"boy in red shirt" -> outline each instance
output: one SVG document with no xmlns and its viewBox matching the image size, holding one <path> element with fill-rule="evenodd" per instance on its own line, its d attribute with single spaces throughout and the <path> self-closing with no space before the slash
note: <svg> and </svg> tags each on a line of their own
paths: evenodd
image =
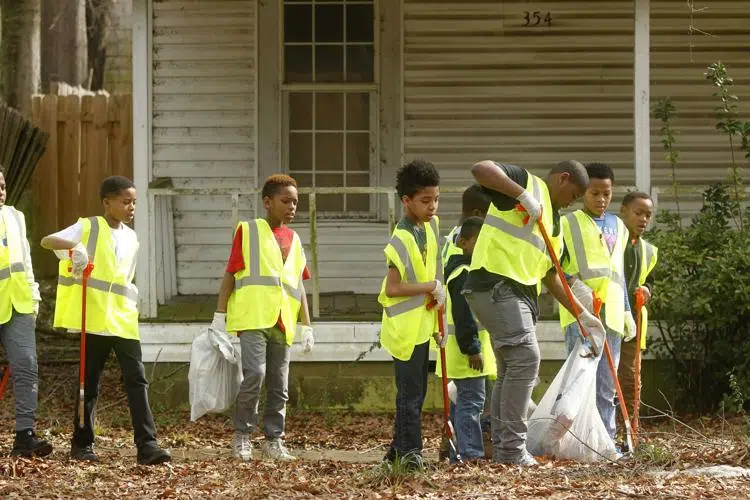
<svg viewBox="0 0 750 500">
<path fill-rule="evenodd" d="M 260 391 L 264 380 L 266 385 L 266 401 L 262 427 L 266 438 L 262 451 L 264 456 L 271 459 L 289 461 L 295 459 L 284 446 L 285 408 L 288 397 L 288 378 L 291 346 L 296 332 L 300 333 L 305 351 L 311 351 L 314 342 L 303 281 L 310 277 L 300 239 L 296 233 L 286 225 L 294 219 L 298 200 L 296 181 L 287 175 L 270 176 L 263 185 L 262 196 L 267 213 L 266 218 L 240 222 L 236 230 L 229 260 L 219 294 L 217 309 L 211 327 L 217 331 L 236 333 L 240 339 L 243 379 L 236 401 L 235 426 L 236 431 L 233 442 L 233 457 L 248 462 L 252 457 L 250 434 L 257 426 Z M 298 316 L 302 324 L 297 325 Z"/>
</svg>

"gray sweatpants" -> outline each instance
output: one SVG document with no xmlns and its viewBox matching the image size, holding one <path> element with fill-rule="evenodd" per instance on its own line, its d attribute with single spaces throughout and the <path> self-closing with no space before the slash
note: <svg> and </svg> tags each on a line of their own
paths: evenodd
<svg viewBox="0 0 750 500">
<path fill-rule="evenodd" d="M 520 299 L 506 283 L 500 281 L 490 292 L 479 292 L 465 291 L 464 293 L 474 314 L 490 333 L 497 362 L 497 379 L 493 390 L 491 407 L 492 423 L 493 458 L 497 461 L 512 461 L 518 458 L 524 453 L 527 433 L 527 422 L 530 397 L 538 374 L 540 359 L 540 354 L 535 333 L 535 319 L 527 303 Z"/>
<path fill-rule="evenodd" d="M 13 311 L 10 319 L 7 323 L 0 325 L 0 337 L 9 362 L 14 391 L 16 407 L 16 420 L 15 425 L 16 431 L 34 429 L 38 395 L 38 371 L 36 347 L 35 327 L 36 317 L 30 314 L 21 314 Z"/>
<path fill-rule="evenodd" d="M 267 439 L 283 437 L 285 426 L 286 403 L 288 399 L 288 382 L 290 355 L 290 348 L 286 343 L 285 334 L 275 327 L 262 330 L 253 330 L 241 332 L 240 341 L 243 378 L 236 401 L 235 430 L 251 432 L 257 428 L 260 393 L 264 380 L 266 384 L 266 397 L 263 421 L 263 431 Z"/>
</svg>

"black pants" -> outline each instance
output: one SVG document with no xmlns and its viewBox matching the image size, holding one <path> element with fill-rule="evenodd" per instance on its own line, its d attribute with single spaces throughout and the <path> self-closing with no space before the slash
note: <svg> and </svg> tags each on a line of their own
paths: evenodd
<svg viewBox="0 0 750 500">
<path fill-rule="evenodd" d="M 396 409 L 393 439 L 389 453 L 389 458 L 393 459 L 392 455 L 404 456 L 408 453 L 421 453 L 422 449 L 421 417 L 422 407 L 426 396 L 429 365 L 429 341 L 415 346 L 412 356 L 408 361 L 402 361 L 394 358 L 395 375 L 397 392 L 396 399 Z"/>
<path fill-rule="evenodd" d="M 113 336 L 108 336 L 87 334 L 86 343 L 86 360 L 84 390 L 84 428 L 79 427 L 78 398 L 78 390 L 76 396 L 73 442 L 76 446 L 83 447 L 94 443 L 94 423 L 96 402 L 98 398 L 100 378 L 111 351 L 114 350 L 122 372 L 129 405 L 136 447 L 140 448 L 156 444 L 156 429 L 147 394 L 148 384 L 143 363 L 140 341 Z"/>
</svg>

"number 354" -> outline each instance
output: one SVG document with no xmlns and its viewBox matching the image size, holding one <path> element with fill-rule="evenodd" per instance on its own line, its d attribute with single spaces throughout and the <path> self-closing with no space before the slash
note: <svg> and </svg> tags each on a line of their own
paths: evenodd
<svg viewBox="0 0 750 500">
<path fill-rule="evenodd" d="M 544 13 L 540 11 L 524 11 L 524 27 L 534 27 L 538 26 L 543 23 L 550 27 L 551 27 L 552 23 L 551 12 Z"/>
</svg>

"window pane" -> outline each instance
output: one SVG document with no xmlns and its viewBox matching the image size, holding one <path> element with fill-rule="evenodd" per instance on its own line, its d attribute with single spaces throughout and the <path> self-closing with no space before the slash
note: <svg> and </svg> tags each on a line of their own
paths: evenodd
<svg viewBox="0 0 750 500">
<path fill-rule="evenodd" d="M 313 93 L 289 93 L 289 115 L 290 130 L 312 130 L 312 107 Z"/>
<path fill-rule="evenodd" d="M 312 42 L 312 27 L 311 23 L 312 9 L 312 5 L 299 5 L 289 4 L 284 6 L 284 42 Z"/>
<path fill-rule="evenodd" d="M 289 171 L 312 171 L 312 133 L 290 133 L 289 138 Z"/>
<path fill-rule="evenodd" d="M 344 210 L 343 195 L 317 195 L 317 210 L 325 212 L 340 212 Z M 316 177 L 316 186 L 339 187 L 343 185 L 343 174 L 318 174 Z"/>
<path fill-rule="evenodd" d="M 359 194 L 361 195 L 346 195 L 346 205 L 347 211 L 354 211 L 365 212 L 370 210 L 370 195 Z M 369 174 L 346 174 L 346 180 L 347 186 L 357 187 L 370 185 L 370 181 Z"/>
<path fill-rule="evenodd" d="M 346 12 L 346 35 L 347 41 L 354 42 L 374 42 L 373 26 L 374 22 L 372 5 L 355 5 L 347 5 Z"/>
<path fill-rule="evenodd" d="M 369 133 L 348 133 L 346 138 L 347 142 L 347 171 L 360 171 L 369 172 L 370 168 L 370 140 Z"/>
<path fill-rule="evenodd" d="M 347 46 L 347 69 L 346 82 L 372 82 L 374 73 L 373 46 L 369 45 L 363 46 Z"/>
<path fill-rule="evenodd" d="M 327 83 L 338 82 L 342 82 L 344 77 L 343 72 L 343 47 L 339 46 L 315 46 L 315 72 L 315 81 Z"/>
<path fill-rule="evenodd" d="M 346 126 L 347 130 L 358 130 L 369 131 L 369 123 L 370 119 L 369 112 L 369 93 L 348 93 L 346 105 Z"/>
<path fill-rule="evenodd" d="M 312 82 L 312 46 L 285 46 L 285 81 L 289 83 Z"/>
<path fill-rule="evenodd" d="M 316 99 L 316 130 L 341 130 L 344 128 L 343 117 L 343 102 L 344 94 L 340 93 L 317 93 L 315 97 Z"/>
<path fill-rule="evenodd" d="M 325 171 L 343 171 L 343 133 L 317 133 L 315 137 L 315 164 L 316 172 Z"/>
<path fill-rule="evenodd" d="M 315 5 L 315 39 L 316 43 L 325 42 L 343 42 L 343 5 Z"/>
<path fill-rule="evenodd" d="M 299 173 L 291 171 L 288 173 L 297 181 L 298 187 L 313 187 L 313 175 L 310 173 Z M 300 194 L 299 196 L 297 208 L 297 213 L 309 211 L 309 195 L 304 195 Z"/>
</svg>

